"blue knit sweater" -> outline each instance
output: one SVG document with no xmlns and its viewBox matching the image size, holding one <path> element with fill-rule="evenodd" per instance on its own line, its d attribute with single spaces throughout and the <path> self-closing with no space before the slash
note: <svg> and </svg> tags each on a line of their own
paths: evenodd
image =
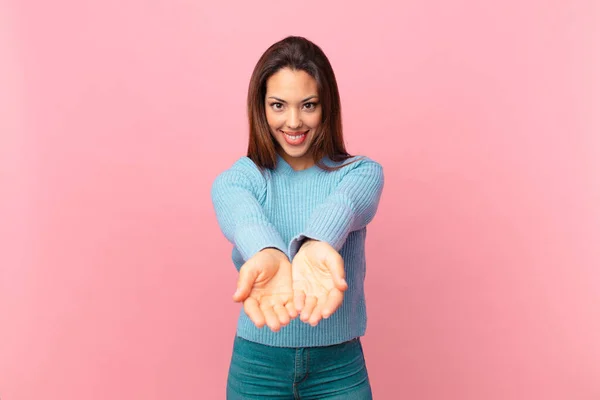
<svg viewBox="0 0 600 400">
<path fill-rule="evenodd" d="M 366 267 L 365 252 L 366 226 L 374 218 L 383 188 L 383 170 L 380 164 L 366 157 L 355 157 L 339 164 L 326 157 L 322 161 L 329 166 L 345 164 L 356 159 L 360 160 L 335 171 L 327 172 L 315 165 L 305 170 L 296 171 L 279 155 L 274 170 L 266 170 L 262 173 L 250 158 L 242 157 L 230 168 L 218 175 L 212 185 L 211 196 L 220 228 L 227 239 L 233 244 L 232 259 L 238 271 L 245 261 L 264 248 L 273 247 L 283 251 L 292 261 L 303 239 L 308 238 L 327 242 L 339 252 L 343 259 L 348 285 L 342 305 L 330 318 L 321 320 L 317 326 L 313 327 L 297 318 L 278 332 L 273 332 L 266 326 L 260 329 L 255 326 L 242 309 L 238 320 L 237 335 L 248 340 L 276 347 L 305 347 L 333 345 L 364 335 L 367 321 L 364 288 Z"/>
</svg>

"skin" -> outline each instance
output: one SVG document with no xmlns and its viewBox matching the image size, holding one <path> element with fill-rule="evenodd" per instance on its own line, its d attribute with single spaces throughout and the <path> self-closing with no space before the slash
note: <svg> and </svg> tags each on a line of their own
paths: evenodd
<svg viewBox="0 0 600 400">
<path fill-rule="evenodd" d="M 302 245 L 291 263 L 283 252 L 271 248 L 263 249 L 252 257 L 241 267 L 233 300 L 244 304 L 245 312 L 257 327 L 261 328 L 265 325 L 276 332 L 300 315 L 300 320 L 315 327 L 322 319 L 331 316 L 342 304 L 344 293 L 348 286 L 345 280 L 344 263 L 339 253 L 328 243 L 314 240 L 307 240 Z M 266 116 L 272 136 L 278 145 L 278 152 L 293 169 L 298 171 L 313 167 L 311 146 L 322 119 L 322 109 L 319 103 L 317 83 L 308 73 L 285 68 L 272 75 L 267 81 L 267 89 L 265 99 Z M 285 140 L 284 133 L 308 132 L 306 140 L 299 146 L 290 145 Z"/>
<path fill-rule="evenodd" d="M 279 331 L 281 327 L 286 325 L 298 315 L 293 303 L 293 297 L 291 265 L 286 255 L 277 249 L 268 248 L 260 251 L 253 256 L 241 267 L 238 278 L 237 289 L 233 297 L 235 302 L 243 302 L 245 311 L 248 316 L 257 327 L 262 328 L 265 324 L 273 331 Z"/>
<path fill-rule="evenodd" d="M 314 165 L 310 149 L 317 130 L 320 126 L 322 117 L 322 108 L 319 102 L 317 83 L 314 78 L 304 71 L 300 70 L 295 71 L 288 68 L 283 68 L 273 75 L 267 80 L 265 102 L 266 117 L 272 136 L 277 144 L 278 152 L 291 167 L 296 170 L 303 170 Z M 300 132 L 308 132 L 307 139 L 299 146 L 290 145 L 285 140 L 284 133 L 296 134 Z"/>
<path fill-rule="evenodd" d="M 313 240 L 308 240 L 302 246 L 292 261 L 292 283 L 296 310 L 300 313 L 300 320 L 315 326 L 324 318 L 329 318 L 342 304 L 344 293 L 348 286 L 345 280 L 344 261 L 340 254 L 331 246 L 325 242 Z"/>
<path fill-rule="evenodd" d="M 331 316 L 342 304 L 344 292 L 348 287 L 345 277 L 343 258 L 328 243 L 314 240 L 305 241 L 291 263 L 283 252 L 269 248 L 261 250 L 252 257 L 241 267 L 238 279 L 237 290 L 233 297 L 234 301 L 243 303 L 246 314 L 257 327 L 262 328 L 265 324 L 275 333 L 299 315 L 302 321 L 315 326 L 324 318 Z"/>
</svg>

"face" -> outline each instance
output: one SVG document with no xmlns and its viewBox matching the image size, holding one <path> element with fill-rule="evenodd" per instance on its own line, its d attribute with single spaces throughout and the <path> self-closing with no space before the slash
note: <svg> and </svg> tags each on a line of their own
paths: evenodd
<svg viewBox="0 0 600 400">
<path fill-rule="evenodd" d="M 279 145 L 278 152 L 290 165 L 293 169 L 298 170 L 309 168 L 314 164 L 310 149 L 316 133 L 321 123 L 322 110 L 319 100 L 316 80 L 306 72 L 301 70 L 294 71 L 288 68 L 283 68 L 269 78 L 266 83 L 266 90 L 265 103 L 266 117 L 272 136 Z"/>
</svg>

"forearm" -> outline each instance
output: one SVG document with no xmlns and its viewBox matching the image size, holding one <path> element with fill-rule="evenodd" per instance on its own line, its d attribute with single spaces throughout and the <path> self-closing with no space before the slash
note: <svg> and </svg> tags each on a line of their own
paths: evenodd
<svg viewBox="0 0 600 400">
<path fill-rule="evenodd" d="M 260 192 L 253 186 L 246 175 L 234 170 L 228 170 L 218 176 L 213 183 L 211 190 L 212 201 L 220 228 L 226 238 L 238 249 L 244 260 L 247 260 L 259 251 L 265 248 L 275 248 L 286 254 L 287 247 L 276 227 L 269 221 L 259 201 Z"/>
<path fill-rule="evenodd" d="M 376 213 L 383 188 L 383 169 L 378 163 L 370 161 L 364 163 L 346 175 L 335 190 L 329 195 L 325 201 L 314 209 L 302 232 L 293 239 L 288 247 L 288 253 L 292 259 L 305 239 L 312 239 L 326 242 L 332 246 L 336 251 L 340 250 L 350 233 L 363 228 L 372 221 Z"/>
</svg>

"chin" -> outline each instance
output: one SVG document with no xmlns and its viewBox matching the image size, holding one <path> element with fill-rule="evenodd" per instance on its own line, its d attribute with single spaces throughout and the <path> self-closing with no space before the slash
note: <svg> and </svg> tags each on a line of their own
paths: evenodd
<svg viewBox="0 0 600 400">
<path fill-rule="evenodd" d="M 307 149 L 297 150 L 289 150 L 288 148 L 284 147 L 282 147 L 285 153 L 289 156 L 295 158 L 299 158 L 304 157 L 307 153 Z"/>
</svg>

